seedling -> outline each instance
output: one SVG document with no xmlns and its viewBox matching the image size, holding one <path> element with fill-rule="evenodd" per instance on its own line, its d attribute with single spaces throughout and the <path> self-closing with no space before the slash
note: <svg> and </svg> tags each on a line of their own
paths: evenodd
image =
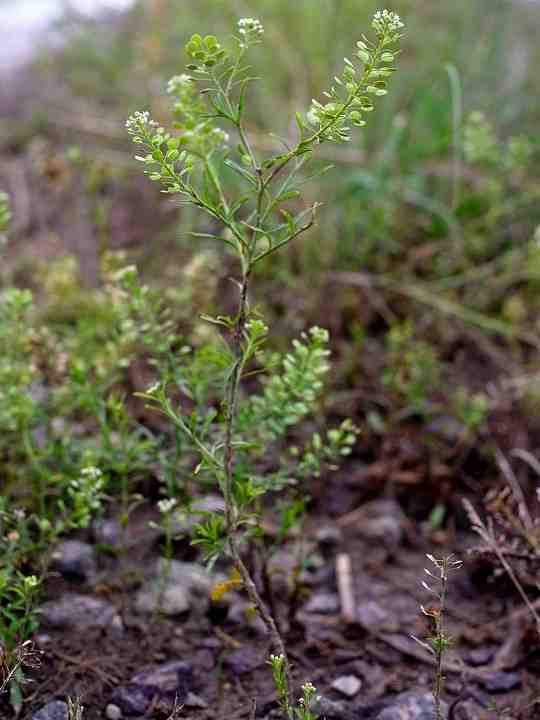
<svg viewBox="0 0 540 720">
<path fill-rule="evenodd" d="M 435 656 L 435 676 L 433 690 L 435 705 L 435 714 L 436 720 L 444 720 L 442 701 L 442 696 L 444 684 L 444 661 L 445 655 L 452 642 L 452 637 L 445 632 L 445 617 L 448 591 L 449 575 L 451 571 L 459 569 L 462 565 L 462 561 L 455 560 L 452 555 L 438 559 L 428 553 L 427 557 L 434 566 L 434 570 L 425 568 L 425 573 L 431 578 L 430 582 L 422 581 L 422 587 L 435 597 L 435 603 L 426 606 L 420 605 L 422 612 L 429 620 L 431 631 L 430 636 L 424 641 L 412 636 L 415 641 Z"/>
</svg>

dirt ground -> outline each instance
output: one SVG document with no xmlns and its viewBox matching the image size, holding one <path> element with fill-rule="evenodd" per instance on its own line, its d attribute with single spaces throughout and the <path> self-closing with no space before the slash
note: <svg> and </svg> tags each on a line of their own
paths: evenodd
<svg viewBox="0 0 540 720">
<path fill-rule="evenodd" d="M 420 584 L 427 564 L 426 551 L 441 556 L 452 551 L 466 563 L 452 578 L 446 619 L 455 644 L 447 657 L 445 696 L 450 705 L 450 718 L 464 719 L 505 717 L 525 720 L 537 716 L 540 693 L 540 657 L 535 630 L 505 576 L 493 571 L 492 564 L 470 551 L 477 540 L 461 531 L 452 537 L 436 532 L 429 545 L 393 498 L 377 499 L 356 505 L 355 499 L 370 473 L 352 464 L 327 483 L 300 539 L 309 559 L 297 587 L 292 587 L 290 574 L 293 551 L 285 547 L 274 561 L 272 580 L 274 607 L 285 634 L 298 685 L 310 679 L 324 697 L 355 718 L 373 717 L 382 700 L 399 692 L 429 690 L 433 679 L 433 659 L 410 635 L 425 638 L 429 633 L 429 623 L 418 607 L 430 601 Z M 177 716 L 201 719 L 249 717 L 252 698 L 257 700 L 257 717 L 266 716 L 276 705 L 267 659 L 271 648 L 266 634 L 251 623 L 230 622 L 227 601 L 211 605 L 203 617 L 194 613 L 172 618 L 142 616 L 133 612 L 133 597 L 160 545 L 147 526 L 148 511 L 141 511 L 131 526 L 129 560 L 99 555 L 99 582 L 93 586 L 52 574 L 46 594 L 49 601 L 73 591 L 106 599 L 119 611 L 125 629 L 121 636 L 106 630 L 86 631 L 76 628 L 38 632 L 37 644 L 42 652 L 41 668 L 31 672 L 25 690 L 25 720 L 52 698 L 80 697 L 86 709 L 85 720 L 101 719 L 115 689 L 145 668 L 176 660 L 187 662 L 194 670 L 190 688 L 206 707 L 183 707 Z M 337 597 L 336 558 L 341 555 L 351 560 L 355 611 L 353 622 L 345 622 L 342 605 L 321 600 Z M 352 675 L 361 680 L 361 690 L 348 700 L 331 687 L 335 678 Z M 145 717 L 168 718 L 172 707 L 158 698 Z M 185 542 L 178 543 L 174 557 L 192 559 L 192 553 Z M 1 717 L 11 717 L 6 704 Z M 322 514 L 321 507 L 330 505 L 330 512 Z"/>
</svg>

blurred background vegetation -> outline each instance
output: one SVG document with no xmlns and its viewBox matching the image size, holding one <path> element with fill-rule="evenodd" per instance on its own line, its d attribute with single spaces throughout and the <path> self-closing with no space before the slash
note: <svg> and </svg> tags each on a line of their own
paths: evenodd
<svg viewBox="0 0 540 720">
<path fill-rule="evenodd" d="M 466 482 L 493 460 L 495 445 L 535 447 L 540 403 L 540 224 L 539 119 L 540 3 L 505 0 L 394 0 L 392 6 L 408 24 L 404 49 L 391 91 L 350 145 L 321 151 L 322 162 L 335 168 L 317 180 L 308 180 L 306 197 L 323 202 L 317 227 L 265 267 L 255 302 L 265 311 L 275 329 L 273 342 L 282 348 L 293 334 L 315 322 L 329 328 L 333 339 L 335 365 L 333 386 L 325 405 L 325 416 L 352 414 L 364 431 L 357 460 L 393 458 L 390 476 L 403 485 L 427 481 L 432 504 L 450 495 L 457 475 Z M 71 11 L 56 24 L 54 49 L 38 50 L 28 66 L 5 72 L 0 98 L 0 185 L 11 197 L 13 224 L 2 267 L 2 284 L 33 288 L 37 300 L 38 325 L 46 322 L 90 368 L 98 368 L 110 315 L 103 289 L 111 265 L 137 264 L 143 278 L 165 298 L 177 329 L 195 346 L 209 331 L 195 319 L 198 311 L 210 312 L 227 304 L 234 267 L 220 249 L 192 239 L 186 230 L 205 230 L 206 219 L 164 197 L 141 176 L 125 133 L 124 119 L 136 109 L 150 109 L 156 118 L 168 119 L 166 79 L 184 70 L 184 43 L 194 31 L 227 37 L 239 16 L 259 17 L 266 28 L 264 44 L 253 55 L 254 70 L 263 80 L 253 88 L 249 128 L 261 153 L 294 135 L 293 119 L 325 88 L 368 24 L 379 3 L 367 0 L 139 0 L 130 10 L 90 17 Z M 436 449 L 420 462 L 410 447 L 410 438 Z M 141 389 L 134 371 L 123 379 L 124 390 Z"/>
</svg>

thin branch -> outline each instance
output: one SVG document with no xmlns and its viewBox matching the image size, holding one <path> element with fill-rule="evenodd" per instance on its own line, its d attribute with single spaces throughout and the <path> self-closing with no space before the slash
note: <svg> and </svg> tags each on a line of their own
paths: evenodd
<svg viewBox="0 0 540 720">
<path fill-rule="evenodd" d="M 508 575 L 529 611 L 535 622 L 538 634 L 540 635 L 540 617 L 535 607 L 528 597 L 523 587 L 506 558 L 499 545 L 492 529 L 487 527 L 478 514 L 471 502 L 464 497 L 462 502 L 471 523 L 472 528 L 493 551 L 504 569 Z"/>
</svg>

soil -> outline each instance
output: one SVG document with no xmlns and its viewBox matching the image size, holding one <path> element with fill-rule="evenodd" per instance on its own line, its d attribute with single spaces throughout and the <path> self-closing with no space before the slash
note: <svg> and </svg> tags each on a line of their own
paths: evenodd
<svg viewBox="0 0 540 720">
<path fill-rule="evenodd" d="M 466 562 L 452 577 L 446 622 L 454 641 L 447 661 L 445 694 L 452 718 L 535 718 L 540 694 L 540 656 L 533 626 L 505 577 L 493 572 L 491 565 L 469 552 L 474 540 L 470 535 L 421 531 L 409 521 L 392 498 L 355 504 L 343 478 L 358 485 L 361 474 L 354 465 L 327 479 L 301 538 L 314 541 L 314 555 L 320 559 L 297 593 L 283 592 L 273 594 L 278 616 L 289 625 L 286 636 L 297 685 L 309 679 L 326 698 L 342 701 L 361 718 L 381 699 L 408 690 L 430 690 L 433 678 L 433 663 L 426 650 L 410 636 L 424 638 L 429 635 L 429 623 L 418 607 L 426 602 L 426 593 L 420 584 L 428 563 L 426 551 L 440 556 L 454 552 Z M 80 697 L 85 707 L 85 720 L 100 720 L 116 686 L 127 683 L 141 669 L 175 660 L 185 661 L 193 667 L 193 690 L 208 707 L 180 709 L 178 716 L 203 720 L 248 717 L 252 698 L 257 700 L 257 717 L 266 715 L 277 704 L 266 660 L 271 649 L 267 636 L 229 621 L 224 607 L 212 606 L 204 618 L 191 615 L 174 618 L 140 616 L 133 612 L 134 591 L 143 581 L 145 569 L 160 550 L 155 535 L 147 533 L 148 509 L 140 511 L 131 524 L 129 562 L 101 554 L 99 583 L 89 586 L 52 574 L 46 593 L 47 599 L 59 598 L 68 592 L 91 594 L 111 601 L 121 615 L 125 630 L 120 636 L 103 631 L 84 632 L 79 629 L 39 632 L 35 641 L 43 654 L 40 668 L 29 672 L 22 720 L 29 720 L 34 712 L 52 698 Z M 345 554 L 351 561 L 356 612 L 354 622 L 345 622 L 338 606 L 328 613 L 308 612 L 309 600 L 321 593 L 336 593 L 336 557 Z M 363 682 L 361 690 L 353 699 L 346 699 L 330 687 L 342 675 L 353 675 Z M 348 505 L 347 512 L 321 513 L 322 499 L 334 495 L 333 505 Z M 146 717 L 168 718 L 171 705 L 157 703 Z M 186 556 L 187 544 L 176 545 L 176 558 Z M 1 717 L 11 717 L 9 707 L 4 703 Z"/>
</svg>

